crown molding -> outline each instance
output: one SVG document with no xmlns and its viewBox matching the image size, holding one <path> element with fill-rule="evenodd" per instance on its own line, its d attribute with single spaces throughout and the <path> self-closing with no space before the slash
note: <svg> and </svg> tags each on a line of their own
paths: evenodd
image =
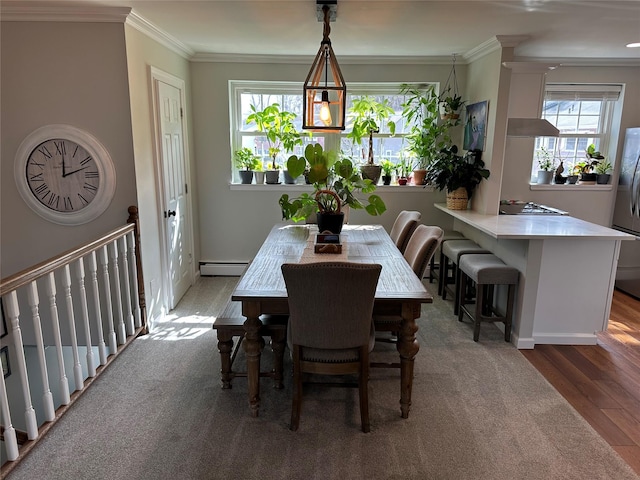
<svg viewBox="0 0 640 480">
<path fill-rule="evenodd" d="M 578 58 L 574 57 L 560 58 L 526 57 L 515 57 L 513 62 L 517 63 L 522 62 L 527 62 L 543 64 L 554 64 L 560 67 L 640 67 L 640 58 Z"/>
<path fill-rule="evenodd" d="M 496 37 L 494 37 L 473 48 L 467 52 L 461 55 L 462 59 L 467 63 L 471 63 L 478 60 L 483 57 L 495 51 L 496 51 L 503 47 Z"/>
<path fill-rule="evenodd" d="M 126 23 L 140 32 L 183 57 L 190 61 L 195 54 L 195 51 L 185 44 L 167 33 L 141 16 L 133 9 L 126 19 Z"/>
<path fill-rule="evenodd" d="M 301 64 L 310 65 L 313 61 L 313 55 L 266 55 L 244 54 L 212 53 L 206 53 L 198 52 L 189 59 L 194 62 L 217 63 L 286 64 Z M 340 65 L 444 65 L 450 66 L 451 60 L 449 56 L 379 56 L 338 56 L 337 59 Z"/>
<path fill-rule="evenodd" d="M 69 4 L 61 5 L 57 3 L 18 2 L 8 1 L 4 1 L 0 3 L 0 13 L 2 21 L 23 22 L 33 21 L 36 22 L 87 22 L 110 23 L 124 23 L 131 11 L 131 7 L 114 7 L 96 6 L 84 4 Z"/>
</svg>

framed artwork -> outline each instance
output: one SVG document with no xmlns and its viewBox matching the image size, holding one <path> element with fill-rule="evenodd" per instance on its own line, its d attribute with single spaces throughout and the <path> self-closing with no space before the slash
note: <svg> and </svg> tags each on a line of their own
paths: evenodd
<svg viewBox="0 0 640 480">
<path fill-rule="evenodd" d="M 484 150 L 484 146 L 486 134 L 488 111 L 488 101 L 483 101 L 472 104 L 466 106 L 466 117 L 464 131 L 463 149 L 468 150 Z"/>
<path fill-rule="evenodd" d="M 6 378 L 11 375 L 8 352 L 8 346 L 7 346 L 0 348 L 0 358 L 2 367 L 3 377 Z"/>
</svg>

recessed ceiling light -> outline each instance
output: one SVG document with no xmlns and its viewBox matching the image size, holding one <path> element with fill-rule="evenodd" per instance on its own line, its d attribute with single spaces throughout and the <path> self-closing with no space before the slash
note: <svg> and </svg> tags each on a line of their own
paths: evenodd
<svg viewBox="0 0 640 480">
<path fill-rule="evenodd" d="M 640 42 L 635 42 L 637 43 L 631 43 L 626 45 L 626 47 L 632 48 L 636 48 L 640 47 Z"/>
</svg>

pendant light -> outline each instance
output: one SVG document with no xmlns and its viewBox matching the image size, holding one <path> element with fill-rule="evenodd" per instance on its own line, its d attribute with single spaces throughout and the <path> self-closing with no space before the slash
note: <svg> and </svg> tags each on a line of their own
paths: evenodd
<svg viewBox="0 0 640 480">
<path fill-rule="evenodd" d="M 319 17 L 324 22 L 323 35 L 319 50 L 315 58 L 304 84 L 303 91 L 304 100 L 303 107 L 303 129 L 324 132 L 339 132 L 345 129 L 346 95 L 346 86 L 329 39 L 330 29 L 330 17 L 335 15 L 337 8 L 337 1 L 327 1 L 317 0 L 317 6 Z"/>
</svg>

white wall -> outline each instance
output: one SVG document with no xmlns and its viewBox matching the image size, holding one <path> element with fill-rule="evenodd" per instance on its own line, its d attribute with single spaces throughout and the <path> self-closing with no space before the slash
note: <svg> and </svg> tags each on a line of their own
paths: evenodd
<svg viewBox="0 0 640 480">
<path fill-rule="evenodd" d="M 1 201 L 0 215 L 1 277 L 7 276 L 102 235 L 126 222 L 128 206 L 136 204 L 136 190 L 126 58 L 123 23 L 2 22 L 0 59 L 1 75 Z M 42 126 L 57 123 L 70 124 L 90 132 L 105 146 L 114 162 L 117 179 L 115 197 L 105 212 L 95 220 L 80 226 L 62 226 L 47 221 L 34 213 L 20 197 L 14 179 L 14 160 L 18 146 L 29 133 Z"/>
<path fill-rule="evenodd" d="M 162 228 L 164 220 L 162 206 L 156 187 L 159 178 L 156 167 L 156 158 L 150 71 L 152 66 L 181 79 L 185 82 L 186 104 L 185 120 L 189 130 L 191 123 L 190 64 L 188 60 L 158 43 L 127 24 L 125 28 L 134 156 L 136 182 L 138 186 L 138 200 L 141 228 L 141 243 L 147 312 L 150 321 L 162 314 L 166 299 L 162 278 L 161 263 L 158 259 L 165 253 L 161 251 L 160 239 L 163 234 Z M 196 169 L 190 164 L 191 177 L 188 181 L 190 199 L 197 198 L 195 188 Z M 194 257 L 199 259 L 199 228 L 197 220 L 194 225 L 195 248 Z M 194 150 L 192 135 L 187 136 L 188 153 Z M 198 269 L 198 262 L 194 261 L 194 271 Z M 197 202 L 191 202 L 193 207 L 197 210 Z M 192 164 L 192 154 L 188 158 Z"/>
<path fill-rule="evenodd" d="M 228 80 L 304 81 L 312 60 L 307 64 L 264 64 L 197 62 L 192 63 L 192 94 L 195 101 L 193 105 L 193 128 L 195 148 L 194 152 L 197 176 L 201 250 L 201 262 L 245 262 L 253 258 L 273 224 L 282 220 L 277 201 L 286 187 L 270 186 L 268 191 L 261 190 L 241 191 L 230 189 L 231 165 Z M 382 217 L 372 217 L 360 211 L 351 212 L 350 223 L 378 223 L 390 228 L 398 212 L 403 209 L 421 210 L 423 223 L 441 225 L 448 229 L 452 224 L 449 216 L 433 209 L 433 203 L 445 201 L 442 192 L 431 192 L 421 188 L 419 192 L 403 192 L 399 187 L 392 191 L 380 189 L 379 193 L 389 208 Z M 337 57 L 348 88 L 350 82 L 415 82 L 438 81 L 444 85 L 452 66 L 446 62 L 441 65 L 364 65 L 348 64 Z M 456 69 L 462 92 L 465 85 L 466 67 L 459 65 Z"/>
</svg>

